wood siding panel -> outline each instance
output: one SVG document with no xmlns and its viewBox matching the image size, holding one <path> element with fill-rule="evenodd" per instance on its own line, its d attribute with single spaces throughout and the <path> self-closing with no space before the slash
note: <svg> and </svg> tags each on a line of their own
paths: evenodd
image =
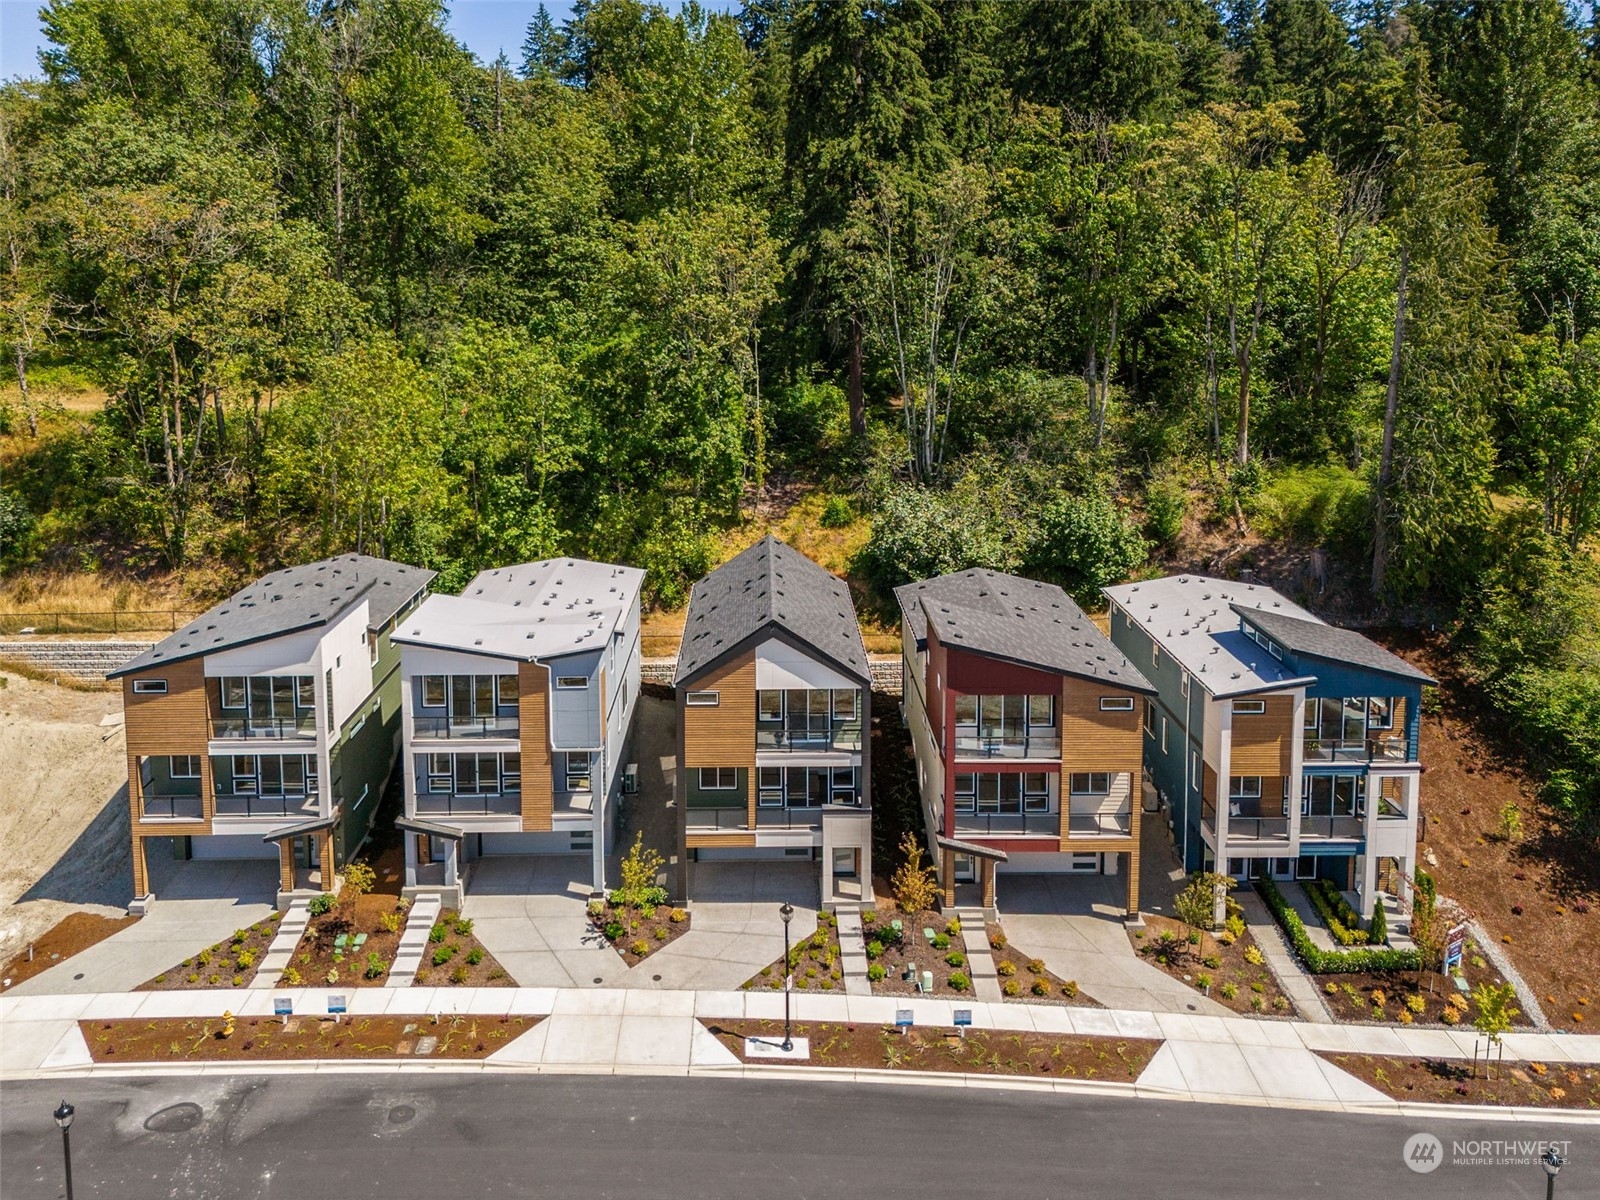
<svg viewBox="0 0 1600 1200">
<path fill-rule="evenodd" d="M 754 848 L 756 844 L 756 834 L 752 831 L 735 833 L 696 833 L 687 835 L 687 845 L 688 849 L 713 848 Z"/>
<path fill-rule="evenodd" d="M 136 894 L 143 895 L 147 890 L 147 880 L 139 878 L 144 861 L 137 839 L 152 836 L 205 836 L 211 834 L 210 820 L 214 813 L 214 794 L 208 749 L 210 710 L 203 658 L 193 658 L 150 668 L 122 679 L 128 786 L 127 792 L 135 858 Z M 201 763 L 200 792 L 203 818 L 199 821 L 145 821 L 142 817 L 140 758 L 175 754 L 198 755 Z M 137 694 L 132 690 L 135 680 L 164 679 L 169 689 L 163 694 Z"/>
<path fill-rule="evenodd" d="M 745 799 L 748 826 L 755 827 L 756 788 L 756 677 L 755 654 L 752 650 L 708 671 L 682 692 L 718 691 L 720 700 L 716 706 L 691 706 L 684 703 L 681 707 L 683 759 L 682 768 L 685 774 L 700 767 L 744 767 L 749 771 Z M 740 845 L 718 840 L 710 845 Z"/>
<path fill-rule="evenodd" d="M 1229 772 L 1234 775 L 1288 775 L 1291 771 L 1292 738 L 1296 732 L 1293 726 L 1293 697 L 1275 695 L 1263 697 L 1266 709 L 1264 714 L 1256 715 L 1233 713 L 1232 718 L 1232 737 Z"/>
<path fill-rule="evenodd" d="M 553 830 L 553 766 L 549 729 L 549 669 L 537 663 L 520 663 L 518 674 L 518 708 L 520 741 L 522 758 L 521 803 L 522 829 L 531 832 L 549 832 Z"/>
<path fill-rule="evenodd" d="M 1062 685 L 1060 721 L 1063 771 L 1082 770 L 1139 772 L 1143 765 L 1142 728 L 1144 695 L 1073 677 L 1065 677 Z M 1102 711 L 1099 706 L 1101 697 L 1132 697 L 1134 703 L 1132 711 Z"/>
</svg>

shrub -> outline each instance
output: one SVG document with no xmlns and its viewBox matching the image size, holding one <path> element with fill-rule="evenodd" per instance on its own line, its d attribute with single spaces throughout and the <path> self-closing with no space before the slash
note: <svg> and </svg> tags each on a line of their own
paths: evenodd
<svg viewBox="0 0 1600 1200">
<path fill-rule="evenodd" d="M 1101 588 L 1122 580 L 1145 561 L 1147 549 L 1143 536 L 1123 515 L 1115 501 L 1101 492 L 1083 496 L 1059 495 L 1036 514 L 1034 538 L 1023 555 L 1023 567 L 1033 576 L 1059 582 L 1067 591 L 1082 599 L 1098 600 Z"/>
<path fill-rule="evenodd" d="M 211 950 L 207 949 L 201 951 L 196 957 L 196 964 L 202 967 L 209 965 L 212 960 L 212 955 Z"/>
<path fill-rule="evenodd" d="M 448 962 L 453 955 L 453 951 L 452 947 L 444 945 L 440 945 L 435 947 L 431 954 L 431 962 L 436 967 L 442 966 Z"/>
<path fill-rule="evenodd" d="M 325 977 L 326 983 L 330 986 L 337 985 L 340 977 L 338 969 L 336 968 L 330 968 Z"/>
<path fill-rule="evenodd" d="M 249 937 L 250 931 L 246 929 L 234 930 L 230 940 L 233 945 L 238 945 L 244 943 Z"/>
<path fill-rule="evenodd" d="M 948 984 L 953 990 L 960 991 L 965 991 L 970 985 L 970 979 L 963 971 L 953 971 L 948 978 Z"/>
<path fill-rule="evenodd" d="M 201 976 L 197 973 L 189 973 L 185 978 L 186 982 L 192 985 L 200 982 Z M 289 972 L 294 968 L 287 968 L 283 974 L 285 984 L 289 986 L 294 986 L 288 980 Z"/>
<path fill-rule="evenodd" d="M 996 965 L 996 971 L 998 975 L 1004 978 L 1014 976 L 1017 971 L 1016 965 L 1008 960 L 1003 960 Z"/>
<path fill-rule="evenodd" d="M 990 939 L 991 948 L 996 949 L 1004 949 L 1008 943 L 1005 934 L 997 929 Z M 953 922 L 956 928 L 959 932 L 959 922 Z"/>
<path fill-rule="evenodd" d="M 642 939 L 636 939 L 627 945 L 629 952 L 637 956 L 643 957 L 647 954 L 650 948 L 648 942 Z"/>
<path fill-rule="evenodd" d="M 965 966 L 966 960 L 964 954 L 958 951 L 952 951 L 945 956 L 944 960 L 947 965 L 953 968 L 960 968 Z"/>
<path fill-rule="evenodd" d="M 844 528 L 854 521 L 854 512 L 851 503 L 847 498 L 837 495 L 830 495 L 825 502 L 819 517 L 819 524 L 824 528 Z"/>
<path fill-rule="evenodd" d="M 448 927 L 441 921 L 434 924 L 431 928 L 429 934 L 429 941 L 433 943 L 442 943 L 447 935 L 448 931 Z"/>
<path fill-rule="evenodd" d="M 1008 997 L 1015 997 L 1021 994 L 1021 985 L 1019 981 L 1013 978 L 1005 980 L 1001 985 L 1001 989 L 1004 995 Z"/>
<path fill-rule="evenodd" d="M 666 897 L 664 891 L 656 886 L 656 879 L 665 861 L 654 849 L 643 848 L 642 831 L 638 831 L 632 847 L 619 865 L 623 886 L 612 891 L 613 901 L 637 907 L 664 904 Z"/>
<path fill-rule="evenodd" d="M 688 914 L 683 908 L 673 908 L 669 913 L 668 918 L 669 922 L 676 924 L 681 923 L 687 920 Z"/>
<path fill-rule="evenodd" d="M 870 982 L 879 982 L 886 978 L 887 972 L 885 967 L 880 963 L 869 963 L 867 970 L 867 976 Z"/>
<path fill-rule="evenodd" d="M 1368 940 L 1370 944 L 1377 946 L 1387 945 L 1388 937 L 1385 909 L 1380 899 L 1375 905 L 1372 919 L 1368 933 Z"/>
<path fill-rule="evenodd" d="M 1220 956 L 1215 954 L 1209 954 L 1202 957 L 1202 965 L 1210 969 L 1215 970 L 1221 967 L 1222 960 Z"/>
<path fill-rule="evenodd" d="M 256 958 L 255 953 L 247 949 L 239 951 L 235 959 L 235 966 L 237 970 L 242 972 L 250 969 L 255 964 Z"/>
<path fill-rule="evenodd" d="M 861 911 L 860 918 L 864 927 L 873 926 L 877 920 L 876 910 L 871 909 Z"/>
<path fill-rule="evenodd" d="M 463 918 L 458 918 L 454 923 L 453 928 L 455 933 L 459 936 L 469 936 L 473 933 L 474 924 L 472 920 Z"/>
<path fill-rule="evenodd" d="M 450 975 L 451 982 L 459 986 L 464 984 L 468 981 L 469 973 L 467 966 L 464 964 L 458 964 L 452 971 Z"/>
<path fill-rule="evenodd" d="M 945 932 L 953 937 L 961 934 L 962 928 L 959 918 L 954 918 L 946 925 Z M 1000 945 L 1004 944 L 1002 939 Z"/>
<path fill-rule="evenodd" d="M 376 875 L 374 869 L 364 861 L 357 860 L 346 864 L 343 873 L 343 886 L 341 890 L 341 898 L 351 902 L 372 891 L 376 883 Z"/>
<path fill-rule="evenodd" d="M 302 982 L 302 977 L 299 971 L 293 965 L 284 969 L 279 980 L 283 986 L 292 987 L 300 986 Z M 190 982 L 194 982 L 198 977 L 191 977 Z"/>
<path fill-rule="evenodd" d="M 1031 990 L 1034 995 L 1043 997 L 1049 995 L 1050 991 L 1050 987 L 1047 981 L 1041 978 L 1035 978 L 1031 986 Z"/>
<path fill-rule="evenodd" d="M 944 933 L 936 933 L 930 941 L 934 949 L 941 950 L 948 949 L 951 943 L 950 937 Z"/>
<path fill-rule="evenodd" d="M 384 975 L 387 968 L 381 955 L 375 951 L 367 952 L 364 974 L 367 979 L 377 979 Z"/>
<path fill-rule="evenodd" d="M 398 933 L 402 927 L 403 920 L 400 914 L 392 912 L 379 915 L 379 926 L 382 931 L 392 934 Z"/>
<path fill-rule="evenodd" d="M 1027 964 L 1027 968 L 1030 973 L 1037 975 L 1043 974 L 1046 970 L 1046 966 L 1043 960 L 1039 958 L 1031 958 Z"/>
<path fill-rule="evenodd" d="M 1197 975 L 1196 982 L 1196 986 L 1203 991 L 1208 989 L 1212 986 L 1213 978 L 1209 973 L 1201 972 Z"/>
<path fill-rule="evenodd" d="M 1406 997 L 1404 1002 L 1407 1009 L 1414 1014 L 1421 1014 L 1426 1009 L 1426 1002 L 1424 997 L 1417 993 L 1412 993 Z"/>
<path fill-rule="evenodd" d="M 1328 880 L 1314 879 L 1304 883 L 1303 887 L 1309 899 L 1336 942 L 1344 947 L 1369 943 L 1369 935 L 1360 929 L 1360 917 L 1338 891 Z"/>
<path fill-rule="evenodd" d="M 1440 1014 L 1442 1022 L 1448 1025 L 1453 1025 L 1458 1024 L 1461 1018 L 1459 1011 L 1452 1007 L 1447 1006 Z"/>
<path fill-rule="evenodd" d="M 870 960 L 874 960 L 878 958 L 882 955 L 884 948 L 883 943 L 875 938 L 867 942 L 865 948 L 866 957 Z"/>
<path fill-rule="evenodd" d="M 1228 1000 L 1232 1000 L 1236 998 L 1238 994 L 1238 989 L 1236 984 L 1231 981 L 1223 983 L 1219 990 L 1222 997 Z"/>
<path fill-rule="evenodd" d="M 1246 962 L 1252 965 L 1258 966 L 1264 964 L 1264 954 L 1256 945 L 1251 945 L 1245 948 L 1243 956 Z"/>
<path fill-rule="evenodd" d="M 1229 878 L 1214 872 L 1196 872 L 1183 890 L 1173 899 L 1173 914 L 1185 924 L 1196 930 L 1209 930 L 1215 927 L 1215 900 L 1216 890 L 1219 885 L 1226 891 L 1234 882 Z"/>
<path fill-rule="evenodd" d="M 1373 948 L 1344 951 L 1322 951 L 1311 942 L 1298 915 L 1288 904 L 1271 879 L 1264 878 L 1257 881 L 1258 890 L 1284 932 L 1298 957 L 1313 974 L 1413 971 L 1420 969 L 1420 956 L 1416 951 L 1387 948 Z"/>
<path fill-rule="evenodd" d="M 615 942 L 621 939 L 626 932 L 624 925 L 618 921 L 612 920 L 606 924 L 603 930 L 603 934 L 608 941 Z"/>
<path fill-rule="evenodd" d="M 664 927 L 657 927 L 654 932 L 654 936 L 655 940 L 664 942 L 669 938 L 670 934 L 668 929 Z"/>
<path fill-rule="evenodd" d="M 1246 931 L 1246 925 L 1242 914 L 1232 911 L 1225 920 L 1225 931 L 1235 939 L 1243 937 Z M 1231 908 L 1233 903 L 1230 898 L 1227 902 Z"/>
</svg>

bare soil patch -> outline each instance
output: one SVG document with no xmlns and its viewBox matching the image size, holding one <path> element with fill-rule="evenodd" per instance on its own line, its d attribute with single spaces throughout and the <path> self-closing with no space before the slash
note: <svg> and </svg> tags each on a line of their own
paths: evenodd
<svg viewBox="0 0 1600 1200">
<path fill-rule="evenodd" d="M 813 934 L 790 947 L 789 968 L 794 973 L 794 988 L 801 991 L 811 990 L 830 991 L 844 988 L 841 962 L 842 954 L 837 935 L 837 920 L 832 914 L 820 911 L 817 915 L 817 928 Z M 765 967 L 741 986 L 743 990 L 761 989 L 782 990 L 785 977 L 784 961 L 780 959 Z"/>
<path fill-rule="evenodd" d="M 1141 960 L 1203 993 L 1225 1007 L 1242 1014 L 1293 1017 L 1298 1015 L 1291 1000 L 1281 989 L 1248 930 L 1230 942 L 1209 932 L 1199 932 L 1197 941 L 1190 941 L 1198 932 L 1178 920 L 1150 914 L 1145 915 L 1146 929 L 1128 931 L 1129 940 Z"/>
<path fill-rule="evenodd" d="M 812 1066 L 882 1069 L 1124 1082 L 1138 1078 L 1162 1043 L 1158 1040 L 1132 1039 L 968 1029 L 964 1038 L 956 1028 L 917 1027 L 903 1034 L 890 1025 L 803 1023 L 792 1026 L 793 1036 L 809 1039 Z M 784 1022 L 773 1020 L 703 1021 L 704 1026 L 743 1062 L 770 1065 L 772 1060 L 745 1057 L 745 1037 L 757 1037 L 781 1041 Z"/>
<path fill-rule="evenodd" d="M 261 921 L 247 928 L 236 930 L 230 939 L 207 948 L 140 985 L 137 991 L 247 988 L 251 984 L 259 970 L 261 962 L 277 933 L 281 914 L 273 912 Z"/>
<path fill-rule="evenodd" d="M 70 914 L 32 942 L 32 959 L 26 946 L 0 970 L 0 978 L 6 987 L 15 986 L 107 938 L 139 920 L 136 916 L 109 917 L 93 913 L 80 912 Z"/>
<path fill-rule="evenodd" d="M 1046 1001 L 1071 1007 L 1104 1008 L 1102 1004 L 1081 991 L 1076 980 L 1065 980 L 1048 969 L 1042 959 L 1022 959 L 1009 950 L 1009 940 L 1000 924 L 989 924 L 986 930 L 1003 997 L 1037 1003 Z"/>
<path fill-rule="evenodd" d="M 590 914 L 591 924 L 619 954 L 630 967 L 642 961 L 688 932 L 692 919 L 686 909 L 666 905 L 637 907 L 608 901 L 591 903 Z"/>
<path fill-rule="evenodd" d="M 515 982 L 473 934 L 473 922 L 453 910 L 443 910 L 431 930 L 428 949 L 424 953 L 423 964 L 414 977 L 416 985 L 474 987 L 515 987 Z"/>
<path fill-rule="evenodd" d="M 1491 1078 L 1480 1061 L 1475 1071 L 1471 1061 L 1409 1058 L 1320 1052 L 1322 1057 L 1394 1099 L 1417 1102 L 1504 1106 L 1600 1109 L 1600 1070 L 1592 1066 L 1506 1061 L 1493 1063 Z"/>
<path fill-rule="evenodd" d="M 317 1059 L 347 1060 L 422 1057 L 433 1059 L 483 1059 L 538 1023 L 539 1018 L 526 1016 L 454 1016 L 448 1017 L 356 1016 L 337 1021 L 330 1017 L 234 1018 L 232 1034 L 225 1034 L 227 1023 L 221 1018 L 126 1019 L 78 1022 L 95 1063 L 156 1063 L 180 1061 L 267 1061 Z"/>
<path fill-rule="evenodd" d="M 1450 978 L 1432 971 L 1420 973 L 1414 972 L 1337 974 L 1313 976 L 1332 1015 L 1339 1021 L 1412 1024 L 1421 1023 L 1470 1027 L 1479 1010 L 1469 991 L 1463 993 Z M 1470 989 L 1484 983 L 1496 985 L 1505 982 L 1469 939 L 1460 972 Z M 1511 1020 L 1515 1026 L 1531 1027 L 1528 1015 L 1520 1013 Z"/>
</svg>

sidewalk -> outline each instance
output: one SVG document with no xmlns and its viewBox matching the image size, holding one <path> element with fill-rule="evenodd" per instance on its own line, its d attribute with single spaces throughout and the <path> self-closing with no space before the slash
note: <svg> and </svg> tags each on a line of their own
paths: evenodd
<svg viewBox="0 0 1600 1200">
<path fill-rule="evenodd" d="M 301 1063 L 270 1066 L 273 1070 L 514 1069 L 560 1072 L 719 1074 L 865 1080 L 957 1086 L 1016 1086 L 1061 1091 L 1120 1089 L 1122 1093 L 1183 1100 L 1394 1113 L 1432 1106 L 1401 1106 L 1317 1056 L 1314 1051 L 1469 1058 L 1474 1044 L 1471 1031 L 1325 1025 L 1191 1014 L 1151 1013 L 1041 1005 L 798 993 L 792 996 L 795 1021 L 892 1025 L 897 1010 L 910 1008 L 917 1025 L 949 1028 L 956 1008 L 971 1010 L 973 1028 L 1164 1040 L 1164 1044 L 1135 1084 L 1090 1084 L 804 1067 L 744 1067 L 702 1026 L 701 1020 L 782 1019 L 783 995 L 770 992 L 700 992 L 605 989 L 349 988 L 349 1016 L 392 1014 L 532 1015 L 547 1018 L 482 1063 Z M 161 992 L 0 998 L 0 1078 L 147 1072 L 151 1067 L 94 1065 L 77 1024 L 78 1019 L 217 1017 L 226 1009 L 245 1016 L 271 1016 L 274 997 L 289 996 L 300 1015 L 326 1013 L 328 988 Z M 1507 1034 L 1506 1055 L 1534 1061 L 1600 1063 L 1600 1035 Z M 1501 1119 L 1595 1121 L 1596 1113 L 1503 1109 Z M 261 1063 L 186 1065 L 184 1072 L 233 1073 L 261 1070 Z"/>
</svg>

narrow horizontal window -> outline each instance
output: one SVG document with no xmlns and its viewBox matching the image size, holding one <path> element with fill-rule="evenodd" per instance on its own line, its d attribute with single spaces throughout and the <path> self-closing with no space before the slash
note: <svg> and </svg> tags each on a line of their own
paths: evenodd
<svg viewBox="0 0 1600 1200">
<path fill-rule="evenodd" d="M 1102 711 L 1132 712 L 1134 708 L 1134 697 L 1101 696 L 1099 702 L 1099 706 Z"/>
<path fill-rule="evenodd" d="M 168 690 L 168 682 L 164 679 L 138 679 L 133 682 L 132 689 L 135 694 L 166 694 Z"/>
<path fill-rule="evenodd" d="M 685 699 L 686 706 L 718 706 L 720 701 L 720 693 L 716 691 L 691 691 L 686 694 Z"/>
<path fill-rule="evenodd" d="M 1236 715 L 1263 715 L 1266 710 L 1266 704 L 1264 700 L 1256 699 L 1254 700 L 1236 700 L 1232 702 L 1232 712 Z"/>
<path fill-rule="evenodd" d="M 556 688 L 574 690 L 587 688 L 589 684 L 588 678 L 579 676 L 558 676 L 556 680 Z"/>
</svg>

